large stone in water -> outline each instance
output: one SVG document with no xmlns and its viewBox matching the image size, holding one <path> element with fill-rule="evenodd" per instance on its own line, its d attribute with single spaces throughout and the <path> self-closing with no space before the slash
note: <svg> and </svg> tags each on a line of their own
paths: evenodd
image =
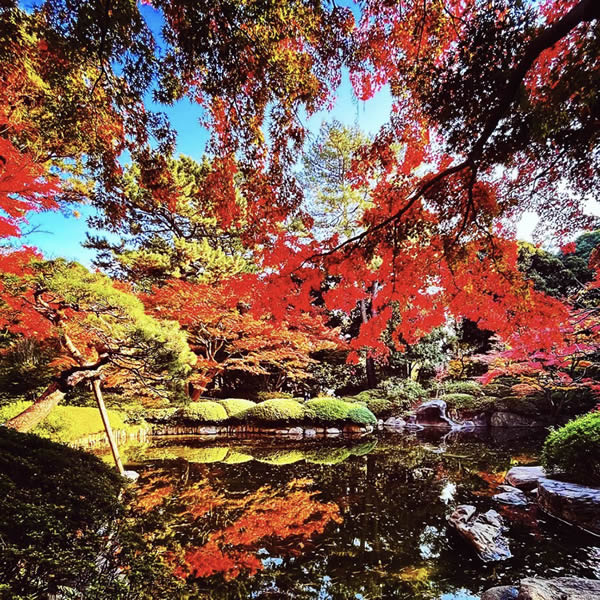
<svg viewBox="0 0 600 600">
<path fill-rule="evenodd" d="M 386 428 L 390 428 L 397 429 L 403 428 L 406 426 L 406 422 L 402 418 L 398 417 L 388 417 L 383 424 Z"/>
<path fill-rule="evenodd" d="M 517 600 L 518 596 L 518 588 L 511 586 L 498 586 L 485 591 L 481 597 L 481 600 Z"/>
<path fill-rule="evenodd" d="M 511 486 L 524 490 L 531 490 L 536 487 L 539 479 L 546 476 L 544 469 L 540 466 L 521 466 L 511 468 L 506 475 L 505 480 Z"/>
<path fill-rule="evenodd" d="M 519 590 L 518 600 L 600 600 L 600 581 L 580 578 L 576 577 L 561 577 L 552 579 L 530 578 L 522 579 L 520 583 Z"/>
<path fill-rule="evenodd" d="M 574 577 L 561 577 L 552 579 L 532 578 L 526 578 L 521 580 L 517 587 L 503 586 L 491 588 L 483 593 L 480 600 L 600 600 L 600 581 Z"/>
<path fill-rule="evenodd" d="M 576 526 L 590 533 L 600 536 L 600 489 L 541 477 L 538 482 L 538 504 L 542 510 L 551 516 Z"/>
<path fill-rule="evenodd" d="M 485 562 L 504 560 L 512 557 L 507 540 L 502 536 L 506 529 L 502 519 L 496 511 L 492 510 L 476 515 L 476 508 L 471 505 L 460 505 L 452 514 L 447 517 L 449 523 L 468 543 L 472 545 L 480 558 Z"/>
<path fill-rule="evenodd" d="M 452 427 L 453 423 L 446 414 L 447 406 L 445 401 L 437 399 L 439 400 L 430 400 L 418 406 L 415 411 L 416 423 L 420 425 L 440 427 Z"/>
<path fill-rule="evenodd" d="M 528 504 L 528 500 L 524 492 L 517 488 L 516 487 L 503 485 L 499 487 L 501 492 L 493 496 L 493 499 L 501 503 L 516 506 L 523 506 Z"/>
</svg>

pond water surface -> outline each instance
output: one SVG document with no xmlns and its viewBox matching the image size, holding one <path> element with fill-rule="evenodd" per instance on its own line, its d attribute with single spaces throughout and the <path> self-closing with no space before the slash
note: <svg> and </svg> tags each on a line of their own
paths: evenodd
<svg viewBox="0 0 600 600">
<path fill-rule="evenodd" d="M 219 440 L 208 443 L 197 438 L 156 438 L 151 444 L 128 450 L 127 463 L 141 474 L 135 505 L 148 534 L 160 547 L 174 575 L 185 581 L 188 598 L 411 599 L 472 600 L 493 585 L 514 583 L 524 576 L 577 576 L 600 578 L 600 541 L 545 517 L 535 507 L 515 508 L 497 504 L 491 497 L 512 465 L 535 463 L 542 442 L 525 430 L 521 439 L 503 439 L 489 432 L 470 434 L 389 434 L 348 442 L 279 442 L 260 440 Z M 482 511 L 495 507 L 509 523 L 508 537 L 513 559 L 485 565 L 447 528 L 446 517 L 456 505 L 465 503 L 474 504 Z"/>
</svg>

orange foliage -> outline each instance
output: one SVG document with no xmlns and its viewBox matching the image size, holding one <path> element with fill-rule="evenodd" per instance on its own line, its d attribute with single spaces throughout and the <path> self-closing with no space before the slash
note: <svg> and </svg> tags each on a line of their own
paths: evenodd
<svg viewBox="0 0 600 600">
<path fill-rule="evenodd" d="M 218 492 L 204 479 L 173 489 L 176 485 L 166 474 L 152 475 L 138 488 L 134 507 L 143 513 L 160 508 L 165 514 L 171 510 L 176 524 L 186 523 L 186 531 L 200 530 L 204 532 L 201 545 L 190 539 L 183 539 L 175 544 L 171 535 L 165 559 L 177 576 L 200 578 L 218 574 L 227 579 L 235 578 L 242 572 L 252 575 L 263 568 L 257 553 L 259 549 L 274 544 L 288 555 L 298 554 L 306 541 L 321 533 L 330 522 L 341 522 L 339 507 L 333 503 L 323 503 L 316 499 L 317 493 L 308 490 L 312 480 L 298 479 L 290 481 L 284 490 L 277 490 L 267 485 L 240 497 Z M 168 523 L 167 531 L 174 524 Z"/>
</svg>

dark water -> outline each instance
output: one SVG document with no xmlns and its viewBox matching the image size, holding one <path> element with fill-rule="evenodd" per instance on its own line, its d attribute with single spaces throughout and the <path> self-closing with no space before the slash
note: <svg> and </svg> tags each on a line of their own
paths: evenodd
<svg viewBox="0 0 600 600">
<path fill-rule="evenodd" d="M 152 445 L 131 450 L 126 459 L 141 475 L 135 507 L 145 525 L 146 534 L 161 550 L 172 572 L 185 583 L 188 598 L 415 599 L 471 600 L 490 586 L 513 583 L 526 576 L 554 576 L 575 575 L 600 579 L 600 541 L 545 517 L 535 508 L 511 508 L 496 504 L 490 497 L 507 469 L 516 464 L 535 463 L 541 442 L 525 431 L 523 439 L 501 439 L 488 434 L 410 436 L 406 434 L 388 435 L 346 444 L 300 443 L 294 446 L 249 440 L 205 442 L 192 438 L 157 439 Z M 514 558 L 485 565 L 447 528 L 446 517 L 455 505 L 469 502 L 482 510 L 497 508 L 509 525 L 508 537 Z"/>
</svg>

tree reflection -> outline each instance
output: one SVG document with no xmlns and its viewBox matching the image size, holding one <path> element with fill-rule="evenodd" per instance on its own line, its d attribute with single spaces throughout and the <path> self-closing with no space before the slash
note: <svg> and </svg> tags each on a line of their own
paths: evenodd
<svg viewBox="0 0 600 600">
<path fill-rule="evenodd" d="M 322 502 L 317 499 L 318 492 L 311 490 L 313 482 L 309 479 L 293 479 L 283 486 L 264 485 L 247 494 L 236 495 L 216 490 L 198 468 L 193 469 L 188 464 L 182 471 L 152 470 L 143 474 L 134 507 L 147 523 L 153 523 L 154 527 L 147 532 L 147 539 L 165 548 L 164 557 L 176 576 L 182 579 L 204 578 L 221 574 L 227 581 L 242 574 L 252 575 L 263 568 L 263 563 L 258 554 L 266 550 L 269 555 L 298 556 L 314 535 L 321 534 L 329 522 L 341 522 L 339 507 L 333 502 Z"/>
</svg>

